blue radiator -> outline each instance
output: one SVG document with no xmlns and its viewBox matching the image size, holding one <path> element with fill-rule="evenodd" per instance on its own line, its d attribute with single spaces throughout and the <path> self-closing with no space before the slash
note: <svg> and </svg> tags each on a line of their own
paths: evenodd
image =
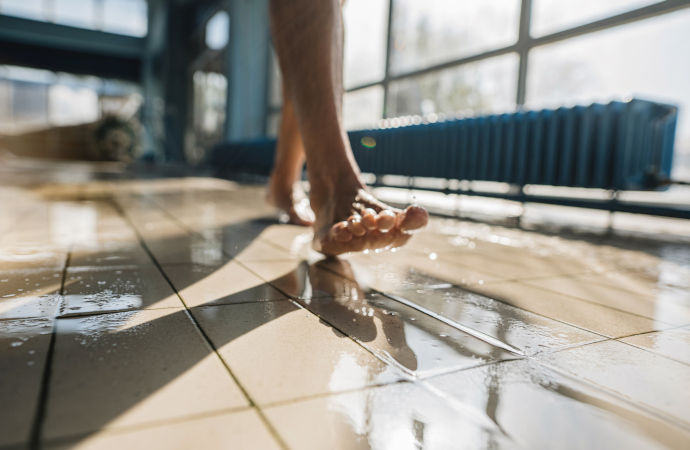
<svg viewBox="0 0 690 450">
<path fill-rule="evenodd" d="M 517 185 L 529 184 L 625 190 L 656 188 L 660 181 L 670 177 L 677 112 L 677 107 L 641 100 L 618 102 L 486 116 L 388 129 L 364 130 L 349 133 L 353 150 L 363 172 L 379 174 L 506 182 Z"/>
<path fill-rule="evenodd" d="M 638 99 L 627 102 L 616 102 L 511 113 L 392 128 L 353 131 L 349 134 L 355 156 L 363 172 L 379 175 L 392 175 L 506 182 L 520 186 L 528 184 L 624 190 L 659 188 L 670 176 L 673 157 L 673 145 L 677 114 L 677 107 Z M 240 171 L 268 174 L 272 165 L 275 141 L 266 139 L 249 142 L 224 144 L 213 152 L 210 164 L 225 171 Z"/>
</svg>

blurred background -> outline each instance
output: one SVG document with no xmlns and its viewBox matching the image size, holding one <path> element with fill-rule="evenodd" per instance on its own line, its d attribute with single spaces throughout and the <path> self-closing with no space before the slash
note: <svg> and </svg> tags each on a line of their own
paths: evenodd
<svg viewBox="0 0 690 450">
<path fill-rule="evenodd" d="M 280 75 L 270 46 L 266 0 L 0 0 L 0 149 L 13 155 L 65 159 L 172 162 L 192 166 L 203 166 L 213 148 L 223 142 L 275 136 L 280 118 Z M 345 123 L 350 130 L 455 117 L 624 99 L 634 96 L 680 106 L 673 177 L 690 180 L 690 0 L 348 0 L 343 8 L 346 25 L 345 66 Z"/>
</svg>

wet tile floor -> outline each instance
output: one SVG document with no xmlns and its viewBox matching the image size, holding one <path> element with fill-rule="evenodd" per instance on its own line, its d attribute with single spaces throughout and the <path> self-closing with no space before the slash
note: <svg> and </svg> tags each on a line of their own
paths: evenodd
<svg viewBox="0 0 690 450">
<path fill-rule="evenodd" d="M 354 448 L 399 449 L 520 448 L 689 448 L 690 436 L 690 244 L 662 239 L 581 238 L 437 218 L 405 248 L 395 252 L 352 255 L 327 261 L 309 249 L 310 230 L 279 223 L 262 201 L 263 189 L 210 178 L 128 179 L 110 166 L 25 164 L 3 172 L 0 204 L 0 448 Z"/>
</svg>

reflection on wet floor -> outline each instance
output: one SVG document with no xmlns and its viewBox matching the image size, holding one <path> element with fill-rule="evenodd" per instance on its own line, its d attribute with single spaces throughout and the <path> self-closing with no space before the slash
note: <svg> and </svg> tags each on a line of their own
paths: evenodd
<svg viewBox="0 0 690 450">
<path fill-rule="evenodd" d="M 309 248 L 310 230 L 278 223 L 263 202 L 263 189 L 207 178 L 132 180 L 99 180 L 98 166 L 32 164 L 2 169 L 0 233 L 0 400 L 9 407 L 0 408 L 0 448 L 26 445 L 73 448 L 171 447 L 296 448 L 688 448 L 690 437 L 690 244 L 677 241 L 549 234 L 448 219 L 436 219 L 403 250 L 325 260 Z M 68 172 L 78 171 L 80 182 L 49 184 L 46 180 L 69 180 Z"/>
</svg>

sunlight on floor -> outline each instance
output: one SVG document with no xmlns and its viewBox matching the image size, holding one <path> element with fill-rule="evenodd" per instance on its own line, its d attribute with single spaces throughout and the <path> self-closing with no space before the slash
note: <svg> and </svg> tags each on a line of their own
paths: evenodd
<svg viewBox="0 0 690 450">
<path fill-rule="evenodd" d="M 340 259 L 324 259 L 310 248 L 310 230 L 277 222 L 275 212 L 263 204 L 264 189 L 210 178 L 130 179 L 121 167 L 15 161 L 0 168 L 0 397 L 8 407 L 0 409 L 0 447 L 36 444 L 74 448 L 181 448 L 230 446 L 240 448 L 456 448 L 460 442 L 471 448 L 629 448 L 686 447 L 690 437 L 690 245 L 683 239 L 518 228 L 463 220 L 436 218 L 404 248 L 395 252 L 348 255 Z"/>
</svg>

